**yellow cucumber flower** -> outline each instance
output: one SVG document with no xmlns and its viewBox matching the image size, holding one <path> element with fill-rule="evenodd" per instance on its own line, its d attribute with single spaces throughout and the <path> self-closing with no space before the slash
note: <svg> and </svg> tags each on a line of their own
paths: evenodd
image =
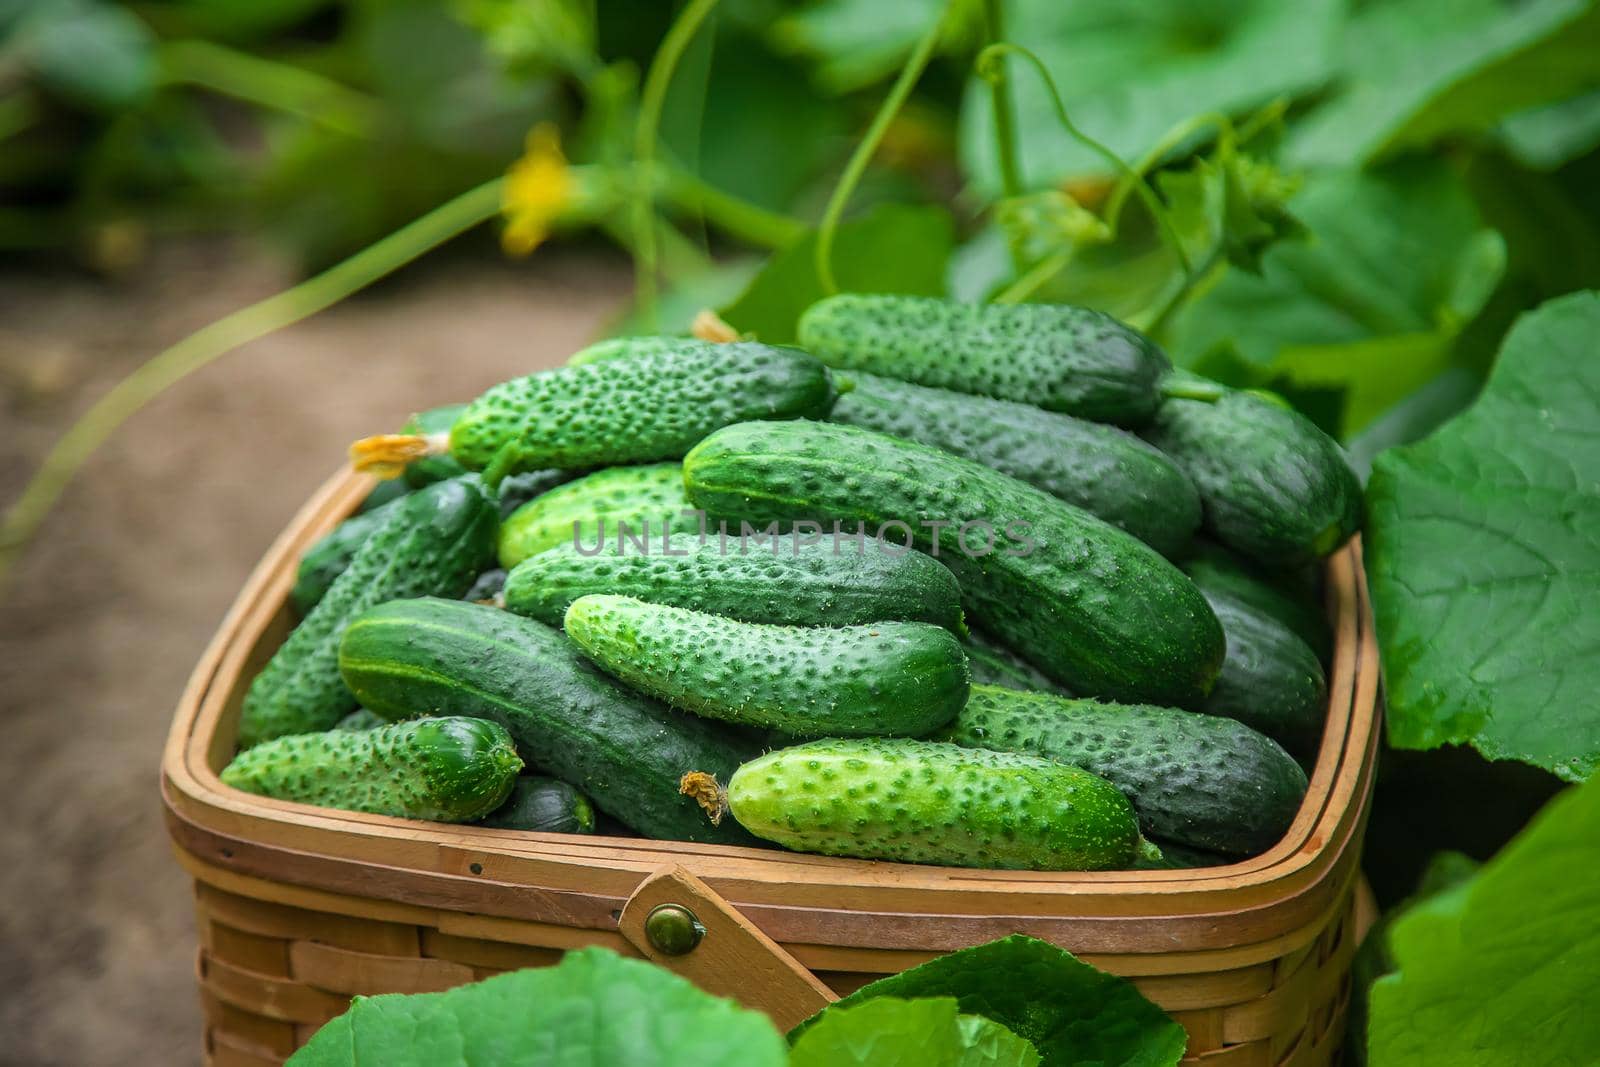
<svg viewBox="0 0 1600 1067">
<path fill-rule="evenodd" d="M 528 135 L 525 152 L 510 168 L 505 179 L 501 208 L 507 220 L 502 235 L 502 247 L 508 255 L 522 257 L 529 254 L 548 238 L 553 223 L 576 199 L 577 181 L 561 149 L 558 127 L 552 122 L 540 122 Z"/>
</svg>

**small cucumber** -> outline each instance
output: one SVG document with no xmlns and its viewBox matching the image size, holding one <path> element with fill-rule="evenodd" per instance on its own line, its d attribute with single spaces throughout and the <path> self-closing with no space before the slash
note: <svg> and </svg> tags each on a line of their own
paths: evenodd
<svg viewBox="0 0 1600 1067">
<path fill-rule="evenodd" d="M 1310 647 L 1279 621 L 1234 598 L 1213 592 L 1206 595 L 1227 636 L 1227 653 L 1216 684 L 1198 710 L 1235 719 L 1273 738 L 1296 756 L 1310 756 L 1320 738 L 1326 714 L 1327 686 L 1321 662 Z"/>
<path fill-rule="evenodd" d="M 786 535 L 761 544 L 717 535 L 675 534 L 665 542 L 653 541 L 648 555 L 610 541 L 596 554 L 567 542 L 522 561 L 508 578 L 504 593 L 507 609 L 559 626 L 571 602 L 589 593 L 612 593 L 751 622 L 797 625 L 847 625 L 888 620 L 932 622 L 959 634 L 963 631 L 959 584 L 947 568 L 925 554 L 882 545 L 876 541 L 843 539 L 836 548 L 830 534 L 814 545 Z"/>
<path fill-rule="evenodd" d="M 1032 304 L 961 304 L 935 298 L 882 294 L 840 294 L 813 304 L 802 316 L 798 326 L 800 345 L 835 368 L 866 371 L 923 385 L 1026 403 L 1087 419 L 1133 426 L 1146 422 L 1155 411 L 1169 360 L 1150 339 L 1102 312 L 1072 306 Z"/>
<path fill-rule="evenodd" d="M 1083 768 L 1112 782 L 1131 799 L 1146 835 L 1194 847 L 1235 854 L 1259 853 L 1280 839 L 1294 818 L 1308 785 L 1300 766 L 1275 742 L 1239 722 L 1198 713 L 1143 705 L 1118 705 L 974 684 L 969 701 L 950 728 L 937 736 L 962 746 L 1028 754 Z"/>
<path fill-rule="evenodd" d="M 591 363 L 630 359 L 640 356 L 698 350 L 711 347 L 713 343 L 680 336 L 654 335 L 640 335 L 604 339 L 587 346 L 567 359 L 567 366 L 580 366 Z"/>
<path fill-rule="evenodd" d="M 1071 692 L 1052 680 L 1001 643 L 977 630 L 971 630 L 964 643 L 974 684 L 995 685 L 1011 689 L 1049 693 L 1064 696 L 1072 696 Z"/>
<path fill-rule="evenodd" d="M 1127 869 L 1140 851 L 1141 837 L 1131 804 L 1112 784 L 1088 772 L 1037 757 L 966 749 L 943 743 L 898 739 L 825 739 L 771 752 L 739 768 L 727 786 L 727 805 L 736 820 L 753 834 L 795 850 L 845 856 L 969 867 L 1051 870 Z"/>
<path fill-rule="evenodd" d="M 592 547 L 598 543 L 615 543 L 621 538 L 630 538 L 628 545 L 659 543 L 668 530 L 699 529 L 699 519 L 682 514 L 691 507 L 684 488 L 681 463 L 666 463 L 606 468 L 568 482 L 533 499 L 509 516 L 501 527 L 497 552 L 501 566 L 509 570 L 529 557 L 565 543 Z"/>
<path fill-rule="evenodd" d="M 798 736 L 920 736 L 948 723 L 965 702 L 970 674 L 959 642 L 944 628 L 921 622 L 885 622 L 836 628 L 799 627 L 741 622 L 705 613 L 604 594 L 582 596 L 565 612 L 565 633 L 601 668 L 636 689 L 696 714 L 742 725 L 777 729 Z"/>
<path fill-rule="evenodd" d="M 1143 435 L 1175 460 L 1198 489 L 1203 507 L 1205 528 L 1221 543 L 1256 562 L 1275 567 L 1304 563 L 1330 554 L 1347 540 L 1360 526 L 1362 489 L 1339 446 L 1303 415 L 1252 393 L 1226 390 L 1215 401 L 1168 397 Z"/>
<path fill-rule="evenodd" d="M 506 730 L 494 723 L 475 718 L 443 717 L 400 722 L 365 731 L 340 730 L 284 736 L 260 744 L 236 756 L 220 775 L 225 784 L 251 793 L 332 808 L 406 818 L 458 823 L 477 820 L 500 806 L 512 790 L 522 763 Z"/>
<path fill-rule="evenodd" d="M 503 521 L 525 504 L 547 492 L 572 480 L 575 472 L 553 469 L 541 469 L 510 475 L 502 480 L 496 490 L 500 515 Z"/>
<path fill-rule="evenodd" d="M 1309 646 L 1324 663 L 1330 658 L 1333 643 L 1331 629 L 1318 595 L 1317 583 L 1312 582 L 1307 589 L 1300 583 L 1286 580 L 1283 573 L 1266 574 L 1248 565 L 1219 545 L 1197 545 L 1196 553 L 1183 562 L 1182 569 L 1207 596 L 1228 597 L 1284 625 Z"/>
<path fill-rule="evenodd" d="M 595 812 L 587 797 L 567 783 L 551 778 L 528 775 L 518 778 L 509 798 L 502 806 L 480 820 L 479 826 L 528 831 L 583 834 L 594 834 L 596 826 Z"/>
<path fill-rule="evenodd" d="M 366 708 L 359 708 L 340 720 L 333 728 L 337 730 L 354 731 L 362 731 L 371 729 L 384 725 L 386 721 L 375 713 Z"/>
<path fill-rule="evenodd" d="M 1200 497 L 1184 473 L 1162 452 L 1128 431 L 1019 403 L 922 386 L 864 373 L 850 373 L 853 389 L 839 397 L 829 421 L 862 427 L 943 449 L 1034 485 L 1111 523 L 1171 557 L 1187 546 L 1201 519 Z"/>
<path fill-rule="evenodd" d="M 497 385 L 472 402 L 450 430 L 450 454 L 468 469 L 480 470 L 493 466 L 495 475 L 545 467 L 575 469 L 679 459 L 696 443 L 718 427 L 751 419 L 821 418 L 827 414 L 836 392 L 826 367 L 805 352 L 745 342 L 709 346 L 695 340 L 678 349 L 551 370 Z"/>
<path fill-rule="evenodd" d="M 648 837 L 748 845 L 751 839 L 729 819 L 713 826 L 693 800 L 678 793 L 681 776 L 693 770 L 724 777 L 757 750 L 755 743 L 722 726 L 672 710 L 613 681 L 587 661 L 567 638 L 542 624 L 494 608 L 460 601 L 429 598 L 388 602 L 368 611 L 346 629 L 339 656 L 344 679 L 363 704 L 386 718 L 399 719 L 421 712 L 487 718 L 505 725 L 532 768 L 580 788 L 599 809 Z"/>
<path fill-rule="evenodd" d="M 493 568 L 482 573 L 475 579 L 471 587 L 462 595 L 461 599 L 476 602 L 492 602 L 501 596 L 507 576 L 507 571 L 502 568 Z"/>
<path fill-rule="evenodd" d="M 949 453 L 867 430 L 816 421 L 741 424 L 715 432 L 692 451 L 683 464 L 690 499 L 709 514 L 761 523 L 799 520 L 860 522 L 898 540 L 908 536 L 951 569 L 961 586 L 969 615 L 1048 675 L 1078 693 L 1183 706 L 1198 702 L 1212 686 L 1225 651 L 1222 629 L 1193 583 L 1159 553 L 1111 525 L 1037 488 Z"/>
<path fill-rule="evenodd" d="M 447 454 L 425 456 L 408 464 L 401 479 L 414 489 L 466 473 L 461 464 Z M 446 434 L 466 408 L 466 404 L 451 404 L 416 413 L 401 427 L 400 434 Z"/>
<path fill-rule="evenodd" d="M 428 486 L 398 501 L 381 527 L 369 535 L 345 570 L 254 679 L 244 699 L 239 728 L 239 743 L 244 748 L 277 736 L 329 729 L 359 704 L 339 678 L 338 657 L 339 640 L 351 618 L 370 607 L 391 599 L 421 595 L 460 596 L 491 559 L 497 524 L 495 505 L 473 474 Z"/>
<path fill-rule="evenodd" d="M 402 498 L 398 498 L 371 510 L 358 512 L 340 523 L 306 550 L 298 565 L 295 584 L 288 595 L 298 617 L 305 618 L 320 601 L 334 582 L 346 569 L 360 548 L 372 534 L 387 523 Z"/>
</svg>

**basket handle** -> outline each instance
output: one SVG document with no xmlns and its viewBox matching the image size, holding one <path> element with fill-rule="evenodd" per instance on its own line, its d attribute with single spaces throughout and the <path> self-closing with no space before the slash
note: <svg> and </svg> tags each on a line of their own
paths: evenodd
<svg viewBox="0 0 1600 1067">
<path fill-rule="evenodd" d="M 619 922 L 620 931 L 646 958 L 686 978 L 706 991 L 733 999 L 770 1016 L 785 1032 L 838 998 L 823 982 L 701 880 L 674 863 L 658 869 L 638 886 L 623 908 Z"/>
</svg>

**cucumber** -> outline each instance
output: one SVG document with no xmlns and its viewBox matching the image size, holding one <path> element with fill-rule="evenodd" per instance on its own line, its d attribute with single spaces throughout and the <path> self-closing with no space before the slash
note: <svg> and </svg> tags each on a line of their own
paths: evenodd
<svg viewBox="0 0 1600 1067">
<path fill-rule="evenodd" d="M 531 500 L 575 478 L 575 472 L 553 469 L 542 469 L 523 472 L 507 476 L 496 489 L 500 515 L 503 521 Z"/>
<path fill-rule="evenodd" d="M 913 736 L 925 734 L 948 723 L 966 701 L 970 674 L 960 644 L 948 630 L 928 623 L 890 621 L 836 628 L 803 627 L 750 623 L 621 596 L 599 594 L 580 597 L 565 612 L 565 633 L 600 667 L 635 689 L 696 714 L 742 725 L 777 729 L 798 736 Z"/>
<path fill-rule="evenodd" d="M 339 640 L 350 619 L 373 605 L 397 598 L 423 595 L 460 596 L 491 559 L 497 524 L 495 505 L 474 474 L 424 487 L 399 501 L 382 526 L 367 537 L 348 566 L 251 683 L 243 701 L 238 742 L 245 748 L 277 736 L 330 729 L 359 703 L 341 681 L 338 664 Z"/>
<path fill-rule="evenodd" d="M 680 778 L 692 770 L 725 777 L 758 748 L 732 730 L 670 709 L 620 685 L 589 663 L 561 633 L 531 620 L 473 603 L 428 598 L 390 602 L 371 609 L 347 628 L 339 655 L 344 679 L 365 706 L 392 720 L 422 711 L 487 718 L 506 726 L 532 768 L 570 783 L 588 795 L 597 808 L 646 836 L 703 842 L 750 843 L 750 837 L 730 821 L 712 825 L 693 800 L 678 793 Z"/>
<path fill-rule="evenodd" d="M 1144 335 L 1101 312 L 1064 305 L 965 305 L 935 298 L 884 294 L 840 294 L 813 304 L 799 319 L 800 345 L 834 368 L 866 371 L 923 385 L 1025 403 L 1095 421 L 1133 426 L 1149 421 L 1159 403 L 1161 383 L 1171 364 L 1163 352 Z"/>
<path fill-rule="evenodd" d="M 332 729 L 350 731 L 362 731 L 371 729 L 384 725 L 386 721 L 375 713 L 366 708 L 359 708 L 338 721 Z"/>
<path fill-rule="evenodd" d="M 1078 700 L 974 684 L 967 705 L 940 738 L 962 746 L 1019 753 L 1056 760 L 1102 776 L 1122 790 L 1132 802 L 1146 835 L 1192 847 L 1239 855 L 1261 852 L 1283 837 L 1298 810 L 1308 784 L 1303 770 L 1277 743 L 1237 721 L 1169 708 Z"/>
<path fill-rule="evenodd" d="M 771 752 L 739 768 L 728 785 L 727 805 L 736 820 L 753 834 L 795 850 L 845 856 L 970 867 L 1058 870 L 1124 869 L 1132 864 L 1142 842 L 1131 803 L 1110 783 L 1083 770 L 1030 756 L 965 749 L 950 744 L 900 739 L 825 739 Z"/>
<path fill-rule="evenodd" d="M 341 522 L 306 550 L 298 565 L 295 583 L 289 594 L 291 604 L 298 616 L 304 619 L 321 600 L 338 577 L 347 568 L 362 544 L 377 530 L 387 523 L 403 496 L 368 511 L 360 511 Z"/>
<path fill-rule="evenodd" d="M 466 469 L 448 454 L 427 456 L 409 463 L 401 479 L 411 487 L 418 488 L 464 474 Z M 400 434 L 447 434 L 454 423 L 466 409 L 466 404 L 451 404 L 416 413 L 401 427 Z"/>
<path fill-rule="evenodd" d="M 1171 557 L 1186 547 L 1200 522 L 1201 508 L 1197 491 L 1176 464 L 1159 450 L 1128 431 L 1019 403 L 922 386 L 864 373 L 850 373 L 854 388 L 837 400 L 829 420 L 913 440 L 964 457 L 1034 485 L 1100 517 Z"/>
<path fill-rule="evenodd" d="M 1122 531 L 1032 486 L 943 451 L 853 427 L 799 421 L 744 424 L 722 429 L 697 446 L 685 460 L 685 479 L 691 501 L 710 514 L 761 522 L 804 519 L 902 525 L 870 530 L 897 539 L 908 535 L 950 567 L 962 588 L 968 615 L 1054 679 L 1076 692 L 1179 706 L 1200 701 L 1216 677 L 1225 649 L 1222 630 L 1195 586 L 1160 554 Z M 952 532 L 968 531 L 968 556 Z M 993 551 L 983 555 L 989 539 L 979 523 L 994 537 Z M 951 523 L 940 531 L 928 523 Z"/>
<path fill-rule="evenodd" d="M 502 568 L 493 568 L 478 575 L 469 589 L 462 595 L 461 599 L 476 602 L 494 602 L 501 596 L 508 572 Z"/>
<path fill-rule="evenodd" d="M 695 443 L 720 426 L 751 419 L 785 419 L 826 416 L 836 394 L 827 368 L 805 352 L 745 342 L 709 346 L 695 340 L 677 349 L 551 370 L 497 385 L 472 402 L 450 429 L 450 455 L 470 470 L 494 467 L 490 480 L 501 474 L 546 467 L 573 469 L 681 458 Z"/>
<path fill-rule="evenodd" d="M 518 779 L 509 798 L 502 806 L 480 820 L 479 824 L 486 827 L 543 832 L 593 834 L 596 827 L 595 812 L 587 797 L 567 783 L 551 778 L 527 775 Z"/>
<path fill-rule="evenodd" d="M 220 775 L 224 784 L 259 795 L 352 811 L 443 822 L 472 822 L 497 809 L 511 792 L 522 764 L 507 732 L 495 723 L 475 718 L 443 717 L 394 723 L 364 731 L 339 730 L 284 736 L 260 744 L 236 756 Z"/>
<path fill-rule="evenodd" d="M 523 560 L 507 579 L 504 595 L 507 609 L 559 626 L 570 603 L 589 593 L 613 593 L 751 622 L 798 625 L 846 625 L 889 620 L 929 622 L 963 634 L 960 588 L 948 569 L 925 554 L 884 547 L 875 541 L 840 540 L 837 549 L 830 535 L 814 545 L 783 536 L 764 543 L 717 535 L 675 534 L 665 542 L 653 541 L 648 555 L 609 540 L 596 555 L 567 542 Z"/>
<path fill-rule="evenodd" d="M 1226 550 L 1214 545 L 1199 545 L 1195 554 L 1183 562 L 1182 568 L 1204 594 L 1228 597 L 1264 616 L 1274 619 L 1286 627 L 1308 645 L 1325 664 L 1332 652 L 1332 631 L 1313 584 L 1310 591 L 1286 580 L 1282 573 L 1269 575 L 1251 567 Z"/>
<path fill-rule="evenodd" d="M 1239 858 L 1158 839 L 1151 839 L 1150 843 L 1160 855 L 1151 857 L 1150 861 L 1136 865 L 1139 869 L 1166 870 L 1214 868 L 1239 862 Z"/>
<path fill-rule="evenodd" d="M 591 363 L 622 359 L 630 359 L 638 356 L 698 350 L 711 347 L 713 343 L 687 337 L 660 335 L 640 335 L 604 339 L 587 346 L 567 359 L 567 366 L 580 366 Z"/>
<path fill-rule="evenodd" d="M 401 479 L 390 479 L 379 481 L 356 508 L 356 514 L 368 512 L 406 495 L 412 488 Z"/>
<path fill-rule="evenodd" d="M 996 685 L 1012 689 L 1050 693 L 1063 696 L 1071 696 L 1070 691 L 1052 680 L 1008 648 L 980 631 L 972 630 L 968 634 L 964 644 L 974 684 Z"/>
<path fill-rule="evenodd" d="M 1303 415 L 1250 392 L 1226 390 L 1214 402 L 1173 396 L 1164 401 L 1143 436 L 1178 462 L 1200 493 L 1206 530 L 1222 544 L 1259 563 L 1278 568 L 1305 563 L 1332 553 L 1360 527 L 1362 488 L 1339 446 Z"/>
<path fill-rule="evenodd" d="M 1325 674 L 1316 653 L 1281 622 L 1232 597 L 1211 592 L 1206 595 L 1227 636 L 1227 653 L 1217 682 L 1200 709 L 1210 714 L 1235 719 L 1273 738 L 1296 756 L 1310 756 L 1320 738 L 1326 714 L 1327 691 Z"/>
<path fill-rule="evenodd" d="M 681 463 L 605 468 L 548 491 L 519 508 L 502 524 L 497 551 L 501 566 L 509 570 L 531 556 L 562 544 L 576 544 L 591 548 L 598 543 L 617 543 L 620 539 L 635 538 L 624 545 L 637 545 L 640 538 L 658 545 L 667 530 L 699 529 L 699 519 L 682 514 L 691 507 L 684 489 Z"/>
</svg>

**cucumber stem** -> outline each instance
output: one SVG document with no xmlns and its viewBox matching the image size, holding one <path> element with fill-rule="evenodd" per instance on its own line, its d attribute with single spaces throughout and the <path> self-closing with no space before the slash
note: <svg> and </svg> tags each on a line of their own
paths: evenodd
<svg viewBox="0 0 1600 1067">
<path fill-rule="evenodd" d="M 994 63 L 992 71 L 982 73 L 990 84 L 992 110 L 999 171 L 1004 195 L 1009 198 L 1019 196 L 1022 190 L 1015 135 L 1010 85 L 1003 63 Z M 1003 17 L 999 0 L 984 0 L 983 7 L 986 37 L 990 44 L 999 44 L 1003 39 Z"/>
</svg>

